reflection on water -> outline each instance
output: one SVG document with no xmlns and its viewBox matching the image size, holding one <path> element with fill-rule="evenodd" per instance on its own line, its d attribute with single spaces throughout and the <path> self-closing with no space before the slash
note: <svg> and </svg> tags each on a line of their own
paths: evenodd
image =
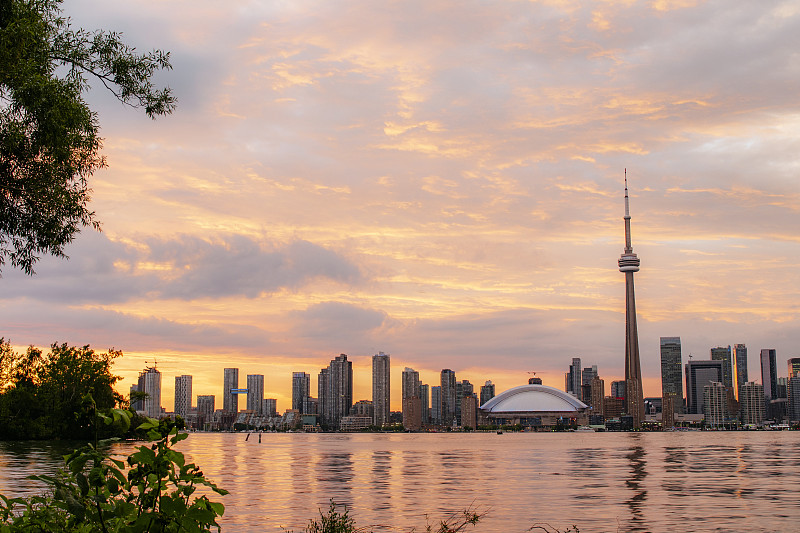
<svg viewBox="0 0 800 533">
<path fill-rule="evenodd" d="M 800 460 L 800 432 L 755 432 L 721 433 L 694 432 L 654 434 L 597 433 L 579 434 L 263 434 L 261 443 L 238 434 L 193 434 L 178 447 L 212 479 L 232 494 L 221 498 L 227 509 L 222 521 L 225 532 L 281 531 L 280 526 L 301 532 L 308 519 L 327 509 L 330 499 L 347 505 L 359 525 L 371 525 L 375 531 L 388 531 L 391 525 L 405 532 L 413 527 L 424 531 L 427 516 L 431 522 L 468 507 L 489 512 L 479 531 L 525 531 L 535 523 L 548 523 L 562 530 L 574 524 L 583 532 L 630 531 L 792 531 L 800 517 L 800 477 L 795 473 Z M 0 491 L 10 496 L 40 491 L 35 482 L 25 479 L 29 474 L 55 471 L 69 447 L 38 443 L 0 443 Z M 127 443 L 115 445 L 114 454 L 127 454 L 134 445 Z"/>
</svg>

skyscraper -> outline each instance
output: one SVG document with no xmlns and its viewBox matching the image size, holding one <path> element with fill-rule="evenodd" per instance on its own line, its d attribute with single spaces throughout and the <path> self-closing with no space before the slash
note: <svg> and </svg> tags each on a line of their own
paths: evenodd
<svg viewBox="0 0 800 533">
<path fill-rule="evenodd" d="M 137 390 L 145 395 L 140 405 L 145 415 L 152 418 L 160 418 L 162 413 L 161 402 L 161 382 L 162 374 L 154 367 L 146 367 L 144 371 L 140 372 L 137 383 Z"/>
<path fill-rule="evenodd" d="M 611 383 L 611 397 L 616 398 L 620 398 L 624 399 L 626 396 L 626 382 L 622 380 L 618 380 Z"/>
<path fill-rule="evenodd" d="M 431 416 L 430 413 L 430 386 L 427 384 L 420 384 L 421 404 L 421 411 L 422 419 L 421 421 L 423 425 L 429 425 Z"/>
<path fill-rule="evenodd" d="M 411 430 L 419 430 L 423 422 L 421 388 L 421 384 L 418 372 L 410 368 L 406 367 L 402 373 L 402 402 L 403 424 L 406 429 Z"/>
<path fill-rule="evenodd" d="M 740 411 L 742 423 L 758 425 L 763 422 L 765 415 L 764 390 L 762 385 L 754 382 L 747 382 L 740 387 Z"/>
<path fill-rule="evenodd" d="M 625 353 L 625 376 L 626 386 L 625 409 L 626 413 L 633 418 L 633 428 L 639 428 L 644 417 L 644 407 L 636 315 L 633 273 L 639 271 L 640 260 L 632 250 L 630 226 L 629 202 L 627 181 L 625 177 L 625 212 L 624 216 L 625 236 L 625 245 L 624 252 L 618 261 L 619 270 L 625 274 L 626 288 L 626 330 Z"/>
<path fill-rule="evenodd" d="M 691 360 L 685 365 L 686 379 L 686 393 L 687 413 L 694 414 L 703 414 L 703 409 L 704 387 L 714 382 L 721 382 L 722 376 L 722 361 L 707 361 Z"/>
<path fill-rule="evenodd" d="M 456 377 L 455 372 L 449 369 L 443 369 L 440 376 L 441 412 L 441 424 L 451 426 L 455 420 L 456 414 L 456 401 L 457 397 L 456 384 Z"/>
<path fill-rule="evenodd" d="M 215 395 L 197 395 L 197 412 L 200 424 L 204 426 L 212 422 L 215 409 Z"/>
<path fill-rule="evenodd" d="M 223 411 L 235 413 L 238 412 L 238 394 L 231 391 L 235 389 L 239 388 L 238 368 L 224 368 L 223 395 Z"/>
<path fill-rule="evenodd" d="M 590 367 L 584 368 L 581 373 L 581 385 L 580 394 L 578 395 L 578 399 L 591 406 L 591 382 L 598 374 L 598 368 L 596 364 Z"/>
<path fill-rule="evenodd" d="M 581 394 L 581 358 L 573 358 L 572 363 L 569 367 L 568 371 L 565 376 L 565 391 L 571 394 L 577 398 L 580 398 Z"/>
<path fill-rule="evenodd" d="M 431 386 L 431 422 L 437 425 L 441 425 L 443 417 L 442 414 L 442 409 L 441 400 L 442 396 L 441 391 L 441 386 Z"/>
<path fill-rule="evenodd" d="M 173 410 L 175 414 L 180 416 L 185 419 L 192 407 L 192 376 L 190 375 L 175 376 L 174 410 Z"/>
<path fill-rule="evenodd" d="M 800 358 L 791 358 L 787 360 L 788 366 L 788 377 L 790 378 L 795 377 L 800 370 Z"/>
<path fill-rule="evenodd" d="M 329 400 L 328 395 L 329 393 L 330 367 L 321 369 L 318 378 L 318 413 L 319 419 L 322 424 L 328 424 L 327 418 L 329 410 Z"/>
<path fill-rule="evenodd" d="M 247 404 L 246 409 L 258 414 L 263 414 L 264 382 L 264 375 L 257 374 L 255 375 L 247 375 Z"/>
<path fill-rule="evenodd" d="M 718 347 L 710 349 L 711 360 L 719 360 L 723 362 L 723 385 L 727 388 L 733 390 L 733 377 L 732 373 L 733 367 L 731 357 L 732 353 L 730 345 L 726 347 Z"/>
<path fill-rule="evenodd" d="M 338 428 L 343 417 L 349 415 L 353 404 L 353 379 L 352 362 L 347 360 L 347 354 L 341 354 L 330 362 L 328 368 L 321 371 L 319 381 L 319 405 L 324 422 L 331 427 Z"/>
<path fill-rule="evenodd" d="M 297 411 L 302 414 L 306 414 L 308 410 L 308 399 L 310 396 L 310 374 L 303 372 L 293 372 L 292 377 L 292 409 Z"/>
<path fill-rule="evenodd" d="M 487 380 L 480 390 L 480 405 L 484 404 L 488 401 L 495 396 L 495 385 L 489 380 Z"/>
<path fill-rule="evenodd" d="M 733 366 L 732 377 L 734 381 L 733 388 L 737 399 L 739 399 L 740 390 L 743 385 L 748 382 L 747 349 L 744 344 L 736 344 L 733 346 L 732 357 Z"/>
<path fill-rule="evenodd" d="M 679 413 L 683 413 L 683 391 L 681 342 L 679 337 L 660 337 L 660 344 L 661 368 L 662 392 L 662 397 L 668 394 L 673 395 L 673 406 Z"/>
<path fill-rule="evenodd" d="M 389 423 L 390 403 L 390 355 L 380 352 L 372 357 L 372 390 L 373 412 L 373 424 L 379 428 Z"/>
<path fill-rule="evenodd" d="M 767 406 L 770 401 L 777 398 L 777 378 L 776 349 L 762 349 L 760 353 L 760 358 L 762 378 L 762 383 L 766 404 Z"/>
<path fill-rule="evenodd" d="M 703 386 L 703 413 L 707 424 L 713 428 L 723 425 L 727 417 L 727 396 L 725 386 L 720 382 L 712 382 Z"/>
</svg>

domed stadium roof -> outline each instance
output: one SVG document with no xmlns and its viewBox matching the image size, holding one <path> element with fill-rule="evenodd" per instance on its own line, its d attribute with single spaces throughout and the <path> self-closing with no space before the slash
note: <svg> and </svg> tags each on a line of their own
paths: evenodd
<svg viewBox="0 0 800 533">
<path fill-rule="evenodd" d="M 567 393 L 552 387 L 541 385 L 523 385 L 505 391 L 491 399 L 481 406 L 482 410 L 488 413 L 507 413 L 524 412 L 528 413 L 541 412 L 579 412 L 586 409 L 587 405 Z"/>
</svg>

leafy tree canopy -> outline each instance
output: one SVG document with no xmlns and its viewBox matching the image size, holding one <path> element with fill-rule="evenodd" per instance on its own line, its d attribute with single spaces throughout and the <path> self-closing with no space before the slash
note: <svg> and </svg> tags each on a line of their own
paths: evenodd
<svg viewBox="0 0 800 533">
<path fill-rule="evenodd" d="M 94 411 L 111 409 L 124 403 L 124 399 L 112 388 L 120 377 L 112 374 L 111 369 L 114 360 L 122 355 L 120 351 L 96 352 L 89 347 L 71 347 L 66 344 L 53 344 L 49 353 L 43 354 L 41 350 L 30 346 L 24 354 L 16 352 L 0 337 L 0 439 L 60 438 L 65 439 L 89 439 L 97 429 L 93 422 Z M 120 433 L 119 428 L 110 426 L 102 430 L 110 434 Z M 87 395 L 92 401 L 87 404 Z"/>
<path fill-rule="evenodd" d="M 170 69 L 169 53 L 159 50 L 141 54 L 122 42 L 120 33 L 73 29 L 70 19 L 62 16 L 61 0 L 1 0 L 0 5 L 0 270 L 10 258 L 11 265 L 33 275 L 33 265 L 43 253 L 64 257 L 64 248 L 84 226 L 100 229 L 94 213 L 88 209 L 90 194 L 86 178 L 106 164 L 100 153 L 102 142 L 96 115 L 81 98 L 91 79 L 98 80 L 125 104 L 142 109 L 152 118 L 173 112 L 176 101 L 169 88 L 158 89 L 152 82 L 153 73 L 161 69 Z"/>
</svg>

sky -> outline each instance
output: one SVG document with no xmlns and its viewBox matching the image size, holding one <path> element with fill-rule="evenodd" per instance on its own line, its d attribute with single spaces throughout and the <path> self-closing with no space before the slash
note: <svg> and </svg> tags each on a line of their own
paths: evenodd
<svg viewBox="0 0 800 533">
<path fill-rule="evenodd" d="M 84 230 L 66 250 L 70 260 L 43 257 L 31 278 L 7 265 L 0 280 L 0 334 L 20 348 L 63 343 L 124 351 L 115 368 L 125 392 L 145 365 L 156 361 L 163 376 L 162 405 L 171 411 L 175 375 L 193 374 L 195 394 L 216 394 L 221 404 L 223 367 L 238 366 L 243 387 L 246 374 L 265 374 L 266 397 L 278 398 L 278 410 L 289 409 L 292 371 L 310 372 L 314 396 L 318 371 L 341 352 L 354 361 L 354 400 L 371 398 L 371 355 L 383 351 L 392 357 L 392 407 L 400 409 L 400 372 L 408 365 L 434 386 L 443 367 L 479 386 L 490 378 L 500 391 L 526 382 L 532 372 L 559 389 L 573 356 L 597 367 L 608 388 L 624 374 L 624 277 L 616 265 L 624 246 L 623 179 L 627 168 L 634 249 L 642 261 L 635 279 L 644 395 L 660 396 L 659 336 L 681 336 L 684 358 L 708 359 L 712 347 L 744 342 L 749 348 L 750 379 L 760 381 L 759 349 L 776 348 L 779 375 L 786 375 L 786 358 L 800 356 L 800 52 L 800 5 L 795 1 L 692 0 L 608 1 L 350 1 L 64 0 L 63 9 L 76 26 L 120 31 L 137 50 L 169 49 L 173 67 L 155 80 L 172 88 L 179 101 L 175 114 L 155 120 L 119 103 L 97 83 L 85 98 L 98 114 L 108 166 L 92 175 L 93 207 L 103 231 Z"/>
</svg>

